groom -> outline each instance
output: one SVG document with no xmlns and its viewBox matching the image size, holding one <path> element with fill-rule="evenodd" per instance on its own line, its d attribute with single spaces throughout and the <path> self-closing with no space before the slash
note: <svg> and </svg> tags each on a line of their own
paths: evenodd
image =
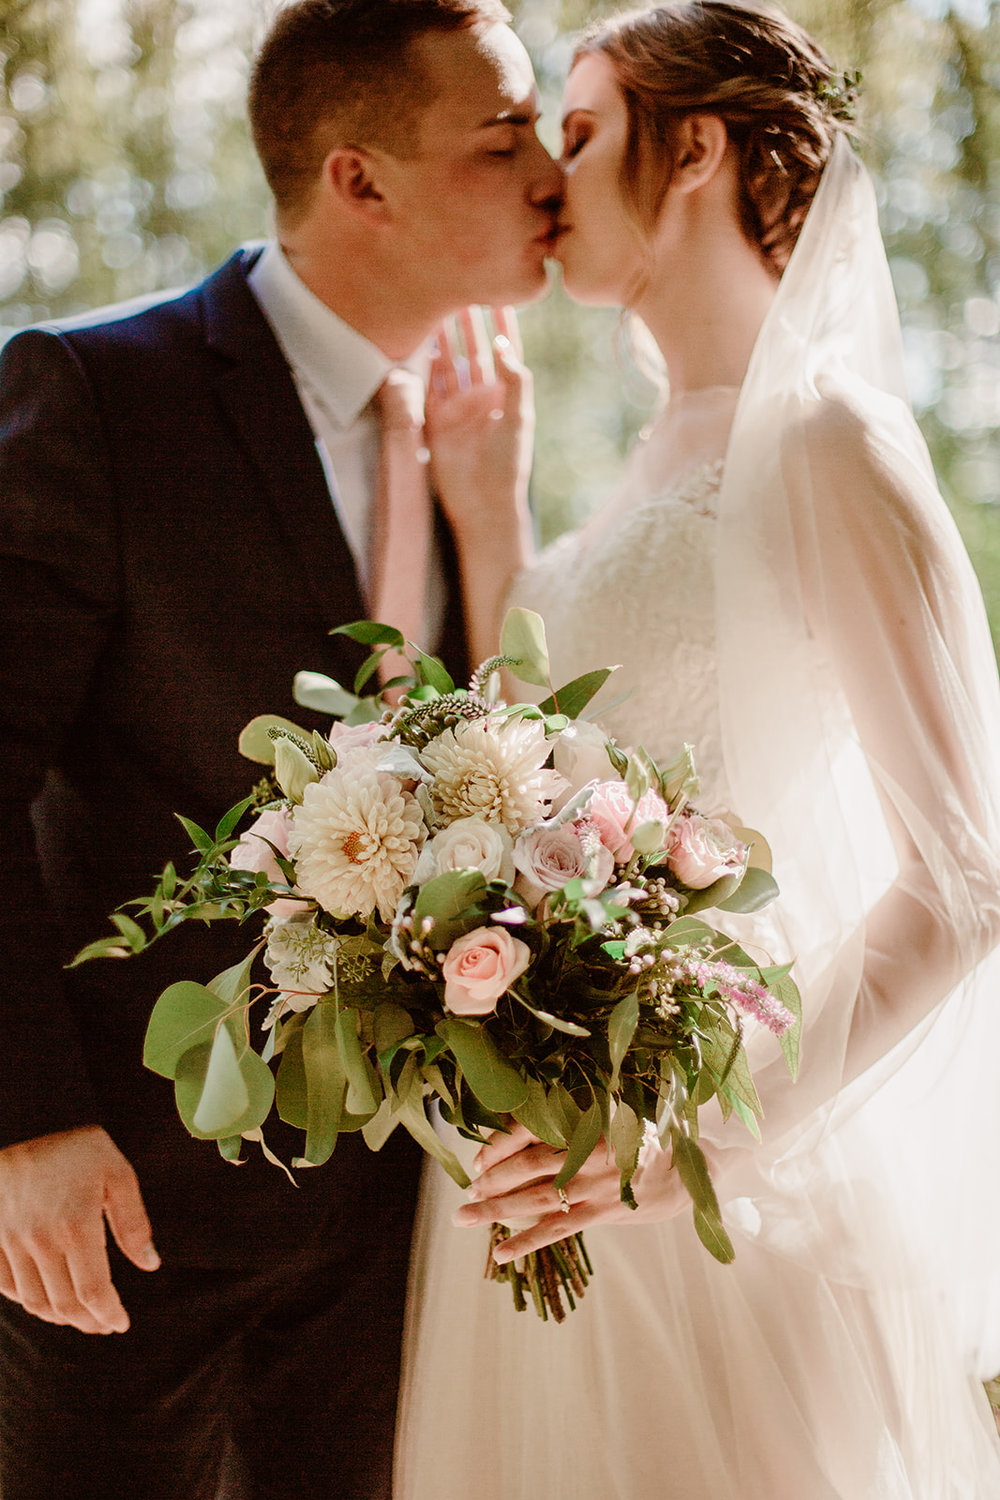
<svg viewBox="0 0 1000 1500">
<path fill-rule="evenodd" d="M 5 895 L 0 1043 L 0 1484 L 3 1500 L 292 1500 L 388 1500 L 403 1296 L 418 1159 L 400 1131 L 377 1156 L 348 1135 L 325 1167 L 299 1174 L 295 1188 L 249 1144 L 236 1168 L 177 1122 L 169 1084 L 141 1069 L 143 1027 L 156 994 L 173 978 L 216 974 L 246 945 L 227 925 L 181 932 L 128 963 L 96 962 L 66 973 L 61 966 L 168 860 L 186 861 L 176 810 L 210 825 L 253 779 L 235 750 L 239 728 L 262 709 L 310 720 L 289 698 L 294 671 L 309 667 L 349 681 L 357 661 L 331 627 L 366 615 L 385 537 L 373 520 L 380 442 L 374 397 L 394 365 L 410 362 L 442 317 L 468 303 L 524 302 L 542 293 L 560 175 L 537 140 L 531 66 L 498 0 L 298 0 L 280 13 L 257 59 L 250 97 L 255 142 L 275 198 L 278 247 L 237 255 L 193 292 L 131 314 L 123 309 L 13 338 L 0 361 L 0 759 L 0 887 Z M 441 585 L 428 596 L 442 654 L 462 657 L 463 629 L 452 540 L 439 520 L 430 557 Z M 287 1160 L 295 1143 L 276 1129 L 269 1141 Z"/>
</svg>

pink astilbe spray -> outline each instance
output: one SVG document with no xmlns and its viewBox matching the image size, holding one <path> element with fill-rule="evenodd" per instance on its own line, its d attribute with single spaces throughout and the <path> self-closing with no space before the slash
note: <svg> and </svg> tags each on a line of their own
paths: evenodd
<svg viewBox="0 0 1000 1500">
<path fill-rule="evenodd" d="M 689 972 L 702 988 L 714 986 L 723 997 L 745 1013 L 755 1018 L 777 1036 L 783 1036 L 796 1020 L 791 1011 L 761 984 L 752 980 L 747 973 L 725 962 L 705 960 L 690 965 Z"/>
</svg>

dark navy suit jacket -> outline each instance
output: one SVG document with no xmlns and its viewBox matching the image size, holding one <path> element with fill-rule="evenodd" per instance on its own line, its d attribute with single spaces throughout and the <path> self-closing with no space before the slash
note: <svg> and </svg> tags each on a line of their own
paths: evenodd
<svg viewBox="0 0 1000 1500">
<path fill-rule="evenodd" d="M 108 914 L 121 902 L 148 890 L 168 858 L 184 867 L 188 840 L 173 814 L 180 812 L 207 826 L 250 789 L 255 771 L 237 752 L 238 731 L 257 713 L 271 711 L 320 726 L 291 700 L 293 673 L 312 668 L 350 683 L 361 650 L 329 630 L 365 614 L 348 545 L 339 527 L 311 431 L 280 349 L 245 280 L 253 255 L 242 251 L 195 290 L 127 317 L 22 332 L 7 344 L 0 359 L 0 880 L 5 908 L 0 921 L 0 1146 L 88 1123 L 102 1123 L 137 1169 L 160 1249 L 200 1264 L 238 1264 L 301 1242 L 350 1188 L 343 1152 L 292 1187 L 249 1146 L 243 1168 L 223 1163 L 212 1144 L 190 1140 L 174 1112 L 171 1083 L 142 1069 L 141 1050 L 146 1019 L 160 989 L 177 977 L 208 979 L 245 951 L 248 933 L 234 924 L 183 929 L 134 960 L 98 960 L 66 973 L 62 966 L 83 944 L 109 931 Z M 444 536 L 449 598 L 442 655 L 464 669 L 464 641 L 450 539 Z"/>
</svg>

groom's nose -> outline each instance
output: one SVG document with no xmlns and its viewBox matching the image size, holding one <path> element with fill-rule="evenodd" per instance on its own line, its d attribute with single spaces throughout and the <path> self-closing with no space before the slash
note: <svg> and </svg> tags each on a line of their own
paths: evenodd
<svg viewBox="0 0 1000 1500">
<path fill-rule="evenodd" d="M 564 173 L 559 161 L 551 157 L 542 143 L 536 137 L 534 145 L 537 162 L 529 193 L 532 205 L 554 213 L 558 212 L 562 202 L 564 187 Z"/>
</svg>

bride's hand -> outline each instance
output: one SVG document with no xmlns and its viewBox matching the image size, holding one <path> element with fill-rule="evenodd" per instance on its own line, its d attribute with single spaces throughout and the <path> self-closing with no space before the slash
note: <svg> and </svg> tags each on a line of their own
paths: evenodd
<svg viewBox="0 0 1000 1500">
<path fill-rule="evenodd" d="M 492 310 L 495 335 L 490 341 L 482 308 L 468 308 L 439 332 L 439 353 L 432 365 L 426 405 L 425 432 L 431 459 L 431 480 L 459 545 L 496 542 L 498 527 L 519 524 L 526 512 L 534 422 L 531 374 L 523 364 L 516 318 L 512 307 Z M 459 349 L 458 328 L 464 349 Z"/>
<path fill-rule="evenodd" d="M 599 1223 L 648 1223 L 669 1219 L 692 1203 L 669 1156 L 655 1140 L 645 1142 L 632 1184 L 638 1207 L 632 1210 L 620 1200 L 620 1173 L 603 1140 L 564 1189 L 570 1210 L 564 1212 L 554 1181 L 565 1161 L 565 1153 L 536 1140 L 523 1126 L 513 1125 L 509 1134 L 495 1133 L 475 1158 L 479 1174 L 466 1194 L 470 1200 L 456 1211 L 453 1222 L 464 1227 L 540 1216 L 533 1226 L 514 1234 L 493 1252 L 498 1263 L 508 1261 Z M 702 1144 L 714 1182 L 719 1183 L 721 1159 L 729 1153 Z"/>
</svg>

